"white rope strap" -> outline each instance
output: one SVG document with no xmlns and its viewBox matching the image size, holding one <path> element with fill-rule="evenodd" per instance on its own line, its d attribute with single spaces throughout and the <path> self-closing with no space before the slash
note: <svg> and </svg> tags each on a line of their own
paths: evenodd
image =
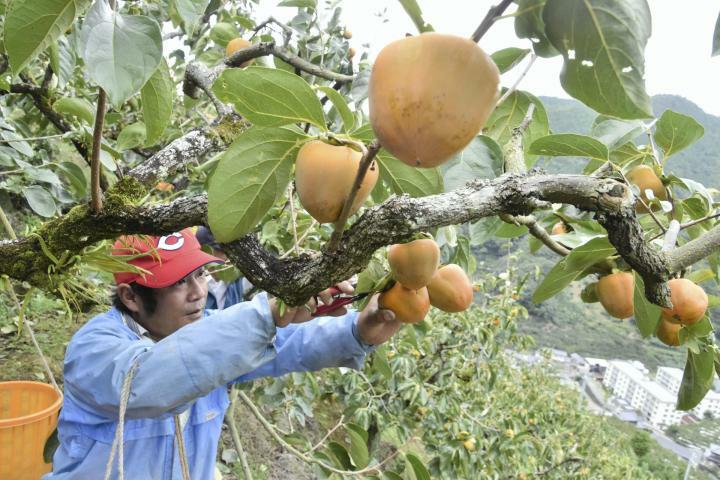
<svg viewBox="0 0 720 480">
<path fill-rule="evenodd" d="M 177 442 L 178 446 L 178 452 L 181 466 L 182 470 L 183 480 L 191 480 L 189 470 L 189 466 L 187 460 L 184 441 L 182 427 L 179 415 L 174 415 L 175 429 L 175 438 Z"/>
<path fill-rule="evenodd" d="M 118 424 L 113 441 L 105 473 L 104 480 L 109 480 L 116 451 L 118 452 L 118 480 L 124 480 L 124 420 L 130 393 L 131 382 L 139 366 L 139 362 L 135 361 L 126 375 L 124 379 L 121 394 L 119 410 Z M 183 480 L 191 480 L 186 454 L 180 419 L 178 414 L 174 416 L 175 428 L 175 437 L 178 444 L 178 451 L 182 470 Z"/>
<path fill-rule="evenodd" d="M 24 326 L 27 330 L 42 362 L 46 372 L 52 384 L 56 391 L 61 392 L 61 391 L 51 370 L 49 364 L 40 347 L 37 341 L 32 328 L 29 322 L 25 322 Z"/>
<path fill-rule="evenodd" d="M 139 361 L 135 361 L 125 376 L 122 388 L 120 402 L 118 424 L 115 434 L 105 472 L 104 480 L 109 480 L 112 471 L 112 467 L 116 451 L 118 451 L 118 480 L 124 480 L 124 451 L 123 446 L 124 442 L 123 438 L 124 434 L 124 420 L 127 404 L 129 399 L 131 382 L 139 365 Z"/>
</svg>

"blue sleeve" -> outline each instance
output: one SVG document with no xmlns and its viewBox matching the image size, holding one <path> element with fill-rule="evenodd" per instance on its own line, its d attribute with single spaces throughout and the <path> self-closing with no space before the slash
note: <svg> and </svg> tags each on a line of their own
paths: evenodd
<svg viewBox="0 0 720 480">
<path fill-rule="evenodd" d="M 330 367 L 345 367 L 358 369 L 362 367 L 365 357 L 374 347 L 360 341 L 357 332 L 357 322 L 358 312 L 352 311 L 341 317 L 321 317 L 302 324 L 293 324 L 277 330 L 276 345 L 277 357 L 251 372 L 240 377 L 236 381 L 241 382 L 269 376 L 276 377 L 292 372 L 313 371 Z"/>
<path fill-rule="evenodd" d="M 272 343 L 276 330 L 265 293 L 257 296 L 250 302 L 245 302 L 216 312 L 180 329 L 157 343 L 129 338 L 117 329 L 102 327 L 79 332 L 68 347 L 65 363 L 65 389 L 89 410 L 106 415 L 109 420 L 117 420 L 120 395 L 125 376 L 135 361 L 140 362 L 132 384 L 127 410 L 128 418 L 155 417 L 184 410 L 188 403 L 272 360 L 276 354 Z"/>
</svg>

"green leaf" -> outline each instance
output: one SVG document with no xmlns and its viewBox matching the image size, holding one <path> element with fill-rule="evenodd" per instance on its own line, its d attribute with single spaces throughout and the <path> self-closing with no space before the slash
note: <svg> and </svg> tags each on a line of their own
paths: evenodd
<svg viewBox="0 0 720 480">
<path fill-rule="evenodd" d="M 605 236 L 593 238 L 586 243 L 573 249 L 569 255 L 565 258 L 568 268 L 582 270 L 587 268 L 615 253 L 615 248 Z"/>
<path fill-rule="evenodd" d="M 88 184 L 88 180 L 82 168 L 73 162 L 66 161 L 59 164 L 58 167 L 68 180 L 74 196 L 79 199 L 84 198 L 87 194 Z"/>
<path fill-rule="evenodd" d="M 44 445 L 43 454 L 43 458 L 46 463 L 51 463 L 53 460 L 54 454 L 60 444 L 58 437 L 58 432 L 56 427 L 51 434 L 47 439 Z"/>
<path fill-rule="evenodd" d="M 706 348 L 699 353 L 694 353 L 688 349 L 688 355 L 682 381 L 678 394 L 677 409 L 686 411 L 691 409 L 698 405 L 705 396 L 712 385 L 714 376 L 714 351 L 710 348 Z"/>
<path fill-rule="evenodd" d="M 53 110 L 59 113 L 76 117 L 91 126 L 94 124 L 95 110 L 90 102 L 82 98 L 62 97 L 53 104 Z"/>
<path fill-rule="evenodd" d="M 431 480 L 430 474 L 427 469 L 423 464 L 421 460 L 415 455 L 408 452 L 405 456 L 407 462 L 406 466 L 406 470 L 411 469 L 414 475 L 412 478 L 419 480 Z"/>
<path fill-rule="evenodd" d="M 49 48 L 50 54 L 50 60 L 53 71 L 58 79 L 58 87 L 63 88 L 72 77 L 76 63 L 76 59 L 74 49 L 70 46 L 66 37 L 61 35 L 56 42 L 51 43 Z"/>
<path fill-rule="evenodd" d="M 400 161 L 393 156 L 388 154 L 379 154 L 376 158 L 380 166 L 380 177 L 391 189 L 396 194 L 407 194 L 413 197 L 420 197 L 444 192 L 442 175 L 439 168 L 423 168 L 423 169 L 411 167 Z"/>
<path fill-rule="evenodd" d="M 666 158 L 686 148 L 699 139 L 704 135 L 704 127 L 693 118 L 670 110 L 666 110 L 657 123 L 653 136 L 656 142 L 663 150 Z"/>
<path fill-rule="evenodd" d="M 401 5 L 413 22 L 419 33 L 430 32 L 434 31 L 433 27 L 423 19 L 422 12 L 416 0 L 398 0 Z"/>
<path fill-rule="evenodd" d="M 33 0 L 21 1 L 17 0 L 10 3 L 10 7 L 5 18 L 3 41 L 9 58 L 9 62 L 14 75 L 18 75 L 33 58 L 40 52 L 48 49 L 67 29 L 71 27 L 76 16 L 89 2 L 88 0 Z"/>
<path fill-rule="evenodd" d="M 369 463 L 370 458 L 366 442 L 358 431 L 352 429 L 347 426 L 345 431 L 350 438 L 350 445 L 349 454 L 352 462 L 356 469 L 364 469 Z"/>
<path fill-rule="evenodd" d="M 634 278 L 634 291 L 633 295 L 634 309 L 634 315 L 636 324 L 642 336 L 646 338 L 652 336 L 655 332 L 660 321 L 661 307 L 649 302 L 645 296 L 644 286 L 644 282 L 641 276 L 637 272 L 633 272 Z"/>
<path fill-rule="evenodd" d="M 141 90 L 141 96 L 144 122 L 147 130 L 147 136 L 145 140 L 145 146 L 154 145 L 164 132 L 169 122 L 172 115 L 172 111 L 175 86 L 168 66 L 164 58 L 163 58 L 155 72 L 145 84 Z"/>
<path fill-rule="evenodd" d="M 720 14 L 716 21 L 713 35 L 712 48 L 711 56 L 715 56 L 720 54 Z"/>
<path fill-rule="evenodd" d="M 214 83 L 213 90 L 220 100 L 234 105 L 237 111 L 255 125 L 267 127 L 275 127 L 295 123 L 310 123 L 326 131 L 324 114 L 319 100 L 309 84 L 302 78 L 286 71 L 258 66 L 252 66 L 244 69 L 226 69 Z"/>
<path fill-rule="evenodd" d="M 227 46 L 230 40 L 240 37 L 240 33 L 234 24 L 225 22 L 219 22 L 211 30 L 209 35 L 211 40 L 223 47 Z"/>
<path fill-rule="evenodd" d="M 348 132 L 354 128 L 355 122 L 355 117 L 349 108 L 343 96 L 333 88 L 324 86 L 316 86 L 316 88 L 325 94 L 332 103 L 333 105 L 338 111 L 343 122 L 343 131 Z"/>
<path fill-rule="evenodd" d="M 386 354 L 384 350 L 377 350 L 373 353 L 372 360 L 372 369 L 377 372 L 381 374 L 387 381 L 391 380 L 393 376 L 392 370 L 387 359 Z"/>
<path fill-rule="evenodd" d="M 304 8 L 310 8 L 315 9 L 317 4 L 317 0 L 284 0 L 278 4 L 278 6 Z"/>
<path fill-rule="evenodd" d="M 588 136 L 568 133 L 548 135 L 535 140 L 529 147 L 529 152 L 536 155 L 555 156 L 567 156 L 588 157 L 603 160 L 608 160 L 609 154 L 608 149 L 603 143 L 596 139 Z"/>
<path fill-rule="evenodd" d="M 532 121 L 523 136 L 523 144 L 525 151 L 526 163 L 530 168 L 537 157 L 528 153 L 529 145 L 536 139 L 549 134 L 549 126 L 547 114 L 543 104 L 539 99 L 528 93 L 521 91 L 515 91 L 502 103 L 496 108 L 488 120 L 483 133 L 493 139 L 500 145 L 505 145 L 509 140 L 512 134 L 512 130 L 521 124 L 531 103 L 535 104 L 535 109 L 532 117 Z"/>
<path fill-rule="evenodd" d="M 352 464 L 350 456 L 345 447 L 341 444 L 337 442 L 328 442 L 328 448 L 332 453 L 341 469 L 348 470 L 352 469 Z"/>
<path fill-rule="evenodd" d="M 124 127 L 118 136 L 116 146 L 118 150 L 122 151 L 134 148 L 140 146 L 145 141 L 146 135 L 146 130 L 145 125 L 141 122 L 137 122 Z"/>
<path fill-rule="evenodd" d="M 97 0 L 86 16 L 81 35 L 81 55 L 84 60 L 86 70 L 92 80 L 101 86 L 107 93 L 109 100 L 117 107 L 134 94 L 139 91 L 156 70 L 162 57 L 162 41 L 160 28 L 157 22 L 149 17 L 137 15 L 123 15 L 112 10 L 106 0 Z"/>
<path fill-rule="evenodd" d="M 457 244 L 453 256 L 449 262 L 459 265 L 470 277 L 474 273 L 477 267 L 477 261 L 470 247 L 470 239 L 467 237 L 462 235 L 457 238 Z"/>
<path fill-rule="evenodd" d="M 173 2 L 178 13 L 182 19 L 184 24 L 184 29 L 188 36 L 191 36 L 199 20 L 204 14 L 210 0 L 175 0 Z"/>
<path fill-rule="evenodd" d="M 530 39 L 534 50 L 537 55 L 544 58 L 550 58 L 561 54 L 552 45 L 548 39 L 545 32 L 545 25 L 542 14 L 545 4 L 545 0 L 514 0 L 518 6 L 516 14 L 514 26 L 516 34 L 519 38 L 525 38 Z"/>
<path fill-rule="evenodd" d="M 591 135 L 599 140 L 606 145 L 609 150 L 613 150 L 626 144 L 644 131 L 643 121 L 635 120 L 628 121 L 600 115 L 594 121 L 591 130 Z"/>
<path fill-rule="evenodd" d="M 502 149 L 494 140 L 486 136 L 481 135 L 474 138 L 469 145 L 445 164 L 449 166 L 444 174 L 445 191 L 450 191 L 464 186 L 467 182 L 477 178 L 494 178 L 502 174 L 504 162 Z"/>
<path fill-rule="evenodd" d="M 5 140 L 11 141 L 7 143 L 11 148 L 20 153 L 26 156 L 31 156 L 35 153 L 28 143 L 21 138 L 23 138 L 14 131 L 3 129 L 5 128 L 0 128 L 0 137 Z"/>
<path fill-rule="evenodd" d="M 55 202 L 51 194 L 44 188 L 40 186 L 34 185 L 22 189 L 22 192 L 32 210 L 39 215 L 48 218 L 54 216 L 57 210 Z"/>
<path fill-rule="evenodd" d="M 698 284 L 711 280 L 716 278 L 716 274 L 713 270 L 708 268 L 703 268 L 705 269 L 696 270 L 687 275 L 686 277 L 695 283 Z"/>
<path fill-rule="evenodd" d="M 480 220 L 470 225 L 469 229 L 471 238 L 471 245 L 480 246 L 493 237 L 500 226 L 501 220 L 497 217 L 493 216 L 480 219 Z"/>
<path fill-rule="evenodd" d="M 523 49 L 515 47 L 510 47 L 498 51 L 492 54 L 491 57 L 497 66 L 501 74 L 511 69 L 524 59 L 530 51 L 529 49 Z"/>
<path fill-rule="evenodd" d="M 572 250 L 569 255 L 556 264 L 549 272 L 535 291 L 532 299 L 534 303 L 540 303 L 555 295 L 561 291 L 575 279 L 580 277 L 587 268 L 611 255 L 615 250 L 609 242 L 607 237 L 597 237 L 589 241 L 585 244 Z"/>
<path fill-rule="evenodd" d="M 272 128 L 252 127 L 239 137 L 222 156 L 209 183 L 208 194 L 208 221 L 217 240 L 224 243 L 234 240 L 253 229 L 275 202 L 283 195 L 290 180 L 293 164 L 304 135 L 293 128 Z"/>
<path fill-rule="evenodd" d="M 543 19 L 547 36 L 555 48 L 561 51 L 564 61 L 560 79 L 565 91 L 597 112 L 625 119 L 646 118 L 652 116 L 652 107 L 644 85 L 644 50 L 651 33 L 651 15 L 646 0 L 548 0 L 543 11 Z"/>
</svg>

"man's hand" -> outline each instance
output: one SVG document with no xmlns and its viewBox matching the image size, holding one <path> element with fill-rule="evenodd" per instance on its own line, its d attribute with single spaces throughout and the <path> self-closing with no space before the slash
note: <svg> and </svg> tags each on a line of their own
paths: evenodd
<svg viewBox="0 0 720 480">
<path fill-rule="evenodd" d="M 277 327 L 281 328 L 293 323 L 301 323 L 309 321 L 317 308 L 317 302 L 314 298 L 310 298 L 304 305 L 297 307 L 292 307 L 286 306 L 285 310 L 282 316 L 280 315 L 278 301 L 273 297 L 269 302 L 274 321 Z M 326 305 L 332 303 L 333 299 L 330 289 L 326 289 L 318 294 L 319 299 Z M 347 281 L 343 281 L 335 286 L 344 293 L 350 295 L 354 292 L 352 285 Z M 347 309 L 343 306 L 327 314 L 329 316 L 341 316 L 347 314 Z"/>
<path fill-rule="evenodd" d="M 377 345 L 385 342 L 389 339 L 399 330 L 402 325 L 400 321 L 396 320 L 394 312 L 388 309 L 381 309 L 378 305 L 378 295 L 374 295 L 364 310 L 360 313 L 357 324 L 358 330 L 358 334 L 363 342 L 368 344 Z"/>
</svg>

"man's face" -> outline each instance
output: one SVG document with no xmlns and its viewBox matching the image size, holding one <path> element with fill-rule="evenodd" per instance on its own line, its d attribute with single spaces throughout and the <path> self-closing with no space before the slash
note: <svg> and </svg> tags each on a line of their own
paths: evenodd
<svg viewBox="0 0 720 480">
<path fill-rule="evenodd" d="M 142 300 L 138 298 L 137 310 L 134 314 L 135 320 L 150 332 L 154 337 L 163 338 L 171 334 L 180 328 L 202 318 L 208 292 L 206 271 L 204 267 L 193 272 L 173 285 L 155 290 L 156 306 L 155 310 L 151 315 L 143 304 Z"/>
</svg>

